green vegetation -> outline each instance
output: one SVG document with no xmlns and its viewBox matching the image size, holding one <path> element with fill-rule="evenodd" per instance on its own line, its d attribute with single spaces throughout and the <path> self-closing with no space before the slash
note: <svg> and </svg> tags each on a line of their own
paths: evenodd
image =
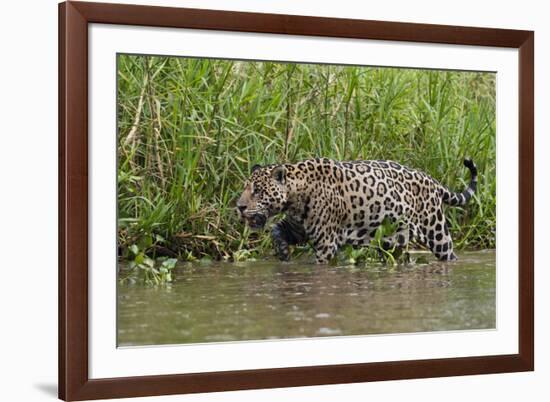
<svg viewBox="0 0 550 402">
<path fill-rule="evenodd" d="M 464 156 L 472 157 L 479 169 L 478 192 L 466 208 L 446 208 L 456 248 L 494 248 L 495 242 L 496 208 L 495 74 L 486 73 L 254 62 L 120 55 L 118 61 L 118 179 L 119 247 L 122 256 L 154 273 L 159 263 L 153 260 L 161 256 L 191 260 L 204 258 L 241 260 L 266 256 L 272 253 L 268 231 L 253 234 L 238 221 L 234 206 L 251 167 L 257 163 L 292 162 L 311 157 L 324 156 L 340 160 L 369 159 L 391 159 L 426 172 L 452 189 L 464 190 L 470 175 L 461 163 Z"/>
<path fill-rule="evenodd" d="M 400 222 L 391 222 L 389 219 L 385 218 L 376 230 L 374 237 L 368 246 L 359 248 L 355 248 L 348 245 L 344 246 L 341 255 L 337 256 L 337 260 L 349 264 L 359 264 L 368 261 L 380 261 L 387 265 L 396 265 L 402 263 L 410 263 L 416 261 L 411 261 L 407 246 L 405 250 L 399 248 L 394 245 L 389 249 L 385 249 L 383 241 L 384 237 L 389 237 L 395 234 Z"/>
<path fill-rule="evenodd" d="M 160 257 L 155 260 L 146 255 L 143 251 L 139 250 L 138 246 L 134 244 L 129 249 L 131 256 L 125 275 L 123 277 L 119 278 L 122 283 L 128 282 L 133 283 L 139 279 L 143 283 L 157 285 L 172 282 L 172 271 L 175 267 L 177 262 L 175 258 Z"/>
</svg>

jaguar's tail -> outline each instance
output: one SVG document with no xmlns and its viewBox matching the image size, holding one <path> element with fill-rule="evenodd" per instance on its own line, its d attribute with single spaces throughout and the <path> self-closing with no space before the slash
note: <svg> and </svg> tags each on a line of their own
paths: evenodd
<svg viewBox="0 0 550 402">
<path fill-rule="evenodd" d="M 470 170 L 471 176 L 469 186 L 461 193 L 451 191 L 445 188 L 443 190 L 443 202 L 451 206 L 461 206 L 466 204 L 476 191 L 477 183 L 477 167 L 471 159 L 464 159 L 464 165 Z"/>
</svg>

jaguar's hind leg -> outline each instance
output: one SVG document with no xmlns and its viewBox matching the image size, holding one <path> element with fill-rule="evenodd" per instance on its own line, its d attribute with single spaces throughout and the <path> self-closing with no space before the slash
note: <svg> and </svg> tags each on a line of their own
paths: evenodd
<svg viewBox="0 0 550 402">
<path fill-rule="evenodd" d="M 453 242 L 449 232 L 448 227 L 446 222 L 442 221 L 437 223 L 434 228 L 429 230 L 427 234 L 427 245 L 435 256 L 442 261 L 453 261 L 457 259 L 456 255 L 453 250 Z"/>
<path fill-rule="evenodd" d="M 400 226 L 395 233 L 390 236 L 383 237 L 381 243 L 381 248 L 385 251 L 392 251 L 393 256 L 401 256 L 405 248 L 411 240 L 411 230 L 406 226 Z M 383 251 L 379 249 L 379 253 L 382 259 L 384 258 Z M 408 259 L 408 254 L 405 254 L 404 260 L 407 261 Z M 393 251 L 397 251 L 394 254 Z"/>
<path fill-rule="evenodd" d="M 409 243 L 410 239 L 410 231 L 408 227 L 404 226 L 400 226 L 392 236 L 383 237 L 381 243 L 382 248 L 387 251 L 396 248 L 403 248 Z"/>
</svg>

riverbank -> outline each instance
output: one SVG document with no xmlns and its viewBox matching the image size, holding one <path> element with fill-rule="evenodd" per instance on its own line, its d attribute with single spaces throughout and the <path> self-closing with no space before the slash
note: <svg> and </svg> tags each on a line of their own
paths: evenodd
<svg viewBox="0 0 550 402">
<path fill-rule="evenodd" d="M 269 232 L 252 233 L 239 222 L 234 207 L 252 165 L 289 162 L 320 156 L 341 160 L 372 159 L 392 159 L 426 172 L 450 188 L 463 191 L 470 176 L 462 164 L 463 157 L 472 157 L 479 170 L 478 192 L 465 208 L 447 208 L 446 213 L 456 249 L 495 248 L 496 209 L 495 74 L 487 73 L 325 65 L 313 65 L 119 55 L 118 63 L 119 156 L 118 161 L 118 234 L 119 256 L 134 259 L 133 247 L 150 257 L 165 256 L 182 260 L 208 258 L 216 260 L 256 258 L 271 254 Z"/>
</svg>

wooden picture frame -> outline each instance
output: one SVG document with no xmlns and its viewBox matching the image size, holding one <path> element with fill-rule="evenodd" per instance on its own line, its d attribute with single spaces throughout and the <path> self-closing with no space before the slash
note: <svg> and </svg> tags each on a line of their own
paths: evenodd
<svg viewBox="0 0 550 402">
<path fill-rule="evenodd" d="M 327 18 L 145 6 L 72 2 L 59 4 L 59 398 L 66 400 L 76 400 L 283 387 L 510 372 L 532 371 L 534 367 L 534 75 L 534 32 L 528 31 Z M 88 87 L 88 26 L 93 23 L 200 29 L 364 39 L 519 48 L 519 150 L 519 258 L 517 262 L 519 273 L 519 354 L 371 363 L 316 366 L 101 379 L 90 379 L 88 373 Z"/>
</svg>

